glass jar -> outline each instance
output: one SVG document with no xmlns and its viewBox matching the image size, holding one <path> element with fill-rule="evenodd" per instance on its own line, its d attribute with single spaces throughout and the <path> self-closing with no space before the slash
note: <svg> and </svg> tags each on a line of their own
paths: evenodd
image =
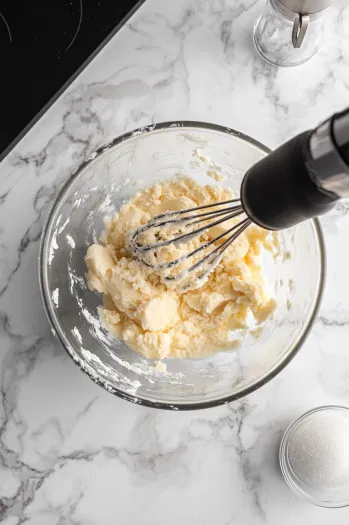
<svg viewBox="0 0 349 525">
<path fill-rule="evenodd" d="M 255 47 L 262 57 L 270 63 L 281 66 L 293 66 L 301 64 L 310 59 L 318 50 L 322 42 L 323 28 L 325 16 L 333 0 L 267 0 L 267 5 L 265 10 L 255 23 L 254 30 L 254 39 Z"/>
</svg>

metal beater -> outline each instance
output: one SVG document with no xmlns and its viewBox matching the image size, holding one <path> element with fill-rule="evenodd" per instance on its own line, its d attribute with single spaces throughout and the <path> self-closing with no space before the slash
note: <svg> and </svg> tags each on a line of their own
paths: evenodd
<svg viewBox="0 0 349 525">
<path fill-rule="evenodd" d="M 164 281 L 179 282 L 195 272 L 196 279 L 204 280 L 220 261 L 224 252 L 250 224 L 254 223 L 268 230 L 281 230 L 295 225 L 303 221 L 325 213 L 331 209 L 340 198 L 349 197 L 349 108 L 333 116 L 315 129 L 302 133 L 289 141 L 252 166 L 245 175 L 242 183 L 240 198 L 203 206 L 177 211 L 166 212 L 154 217 L 146 224 L 130 232 L 128 238 L 128 246 L 134 256 L 156 271 L 163 272 Z M 170 245 L 181 246 L 201 236 L 211 228 L 241 215 L 241 220 L 220 235 L 202 244 L 188 253 L 169 262 L 157 264 L 157 255 L 161 249 Z M 191 259 L 196 261 L 175 275 L 170 275 L 167 271 Z M 141 243 L 142 234 L 152 232 L 156 242 Z M 200 252 L 204 254 L 202 258 L 195 260 Z M 167 232 L 165 239 L 162 234 L 165 228 Z M 174 232 L 168 239 L 168 230 Z"/>
</svg>

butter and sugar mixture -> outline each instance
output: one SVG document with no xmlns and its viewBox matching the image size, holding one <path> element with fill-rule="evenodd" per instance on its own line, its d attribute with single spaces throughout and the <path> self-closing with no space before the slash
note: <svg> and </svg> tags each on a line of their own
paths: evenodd
<svg viewBox="0 0 349 525">
<path fill-rule="evenodd" d="M 107 328 L 133 349 L 150 358 L 182 358 L 199 356 L 226 349 L 230 349 L 239 342 L 232 342 L 234 330 L 251 330 L 251 318 L 255 328 L 271 316 L 275 308 L 275 303 L 263 274 L 263 268 L 261 254 L 263 250 L 276 254 L 278 250 L 277 235 L 252 225 L 228 247 L 218 265 L 212 271 L 202 286 L 187 291 L 174 283 L 165 283 L 160 274 L 133 257 L 127 247 L 127 237 L 129 232 L 146 223 L 157 214 L 167 211 L 174 211 L 228 200 L 234 198 L 230 189 L 209 185 L 202 186 L 190 178 L 182 177 L 158 183 L 139 193 L 126 203 L 114 217 L 105 221 L 105 231 L 99 243 L 89 247 L 86 255 L 89 287 L 103 294 L 103 304 L 100 308 L 100 314 Z M 167 247 L 162 256 L 167 260 L 171 260 L 196 246 L 200 239 L 196 239 L 190 247 L 171 245 Z M 231 227 L 228 221 L 205 231 L 203 241 L 213 239 Z"/>
</svg>

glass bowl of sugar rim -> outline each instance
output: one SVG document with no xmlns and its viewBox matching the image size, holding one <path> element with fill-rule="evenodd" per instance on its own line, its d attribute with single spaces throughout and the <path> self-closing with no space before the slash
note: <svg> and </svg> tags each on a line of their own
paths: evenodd
<svg viewBox="0 0 349 525">
<path fill-rule="evenodd" d="M 349 408 L 336 405 L 328 405 L 315 408 L 305 413 L 291 424 L 284 433 L 280 446 L 279 457 L 281 470 L 288 485 L 296 494 L 313 504 L 321 507 L 336 508 L 349 506 Z"/>
</svg>

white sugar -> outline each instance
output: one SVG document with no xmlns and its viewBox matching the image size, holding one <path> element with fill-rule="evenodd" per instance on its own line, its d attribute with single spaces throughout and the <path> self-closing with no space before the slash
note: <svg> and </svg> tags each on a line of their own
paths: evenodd
<svg viewBox="0 0 349 525">
<path fill-rule="evenodd" d="M 308 418 L 301 422 L 290 439 L 288 450 L 289 463 L 293 472 L 298 479 L 309 486 L 320 488 L 338 487 L 349 483 L 349 420 L 341 411 L 328 413 L 319 411 L 313 414 Z"/>
</svg>

